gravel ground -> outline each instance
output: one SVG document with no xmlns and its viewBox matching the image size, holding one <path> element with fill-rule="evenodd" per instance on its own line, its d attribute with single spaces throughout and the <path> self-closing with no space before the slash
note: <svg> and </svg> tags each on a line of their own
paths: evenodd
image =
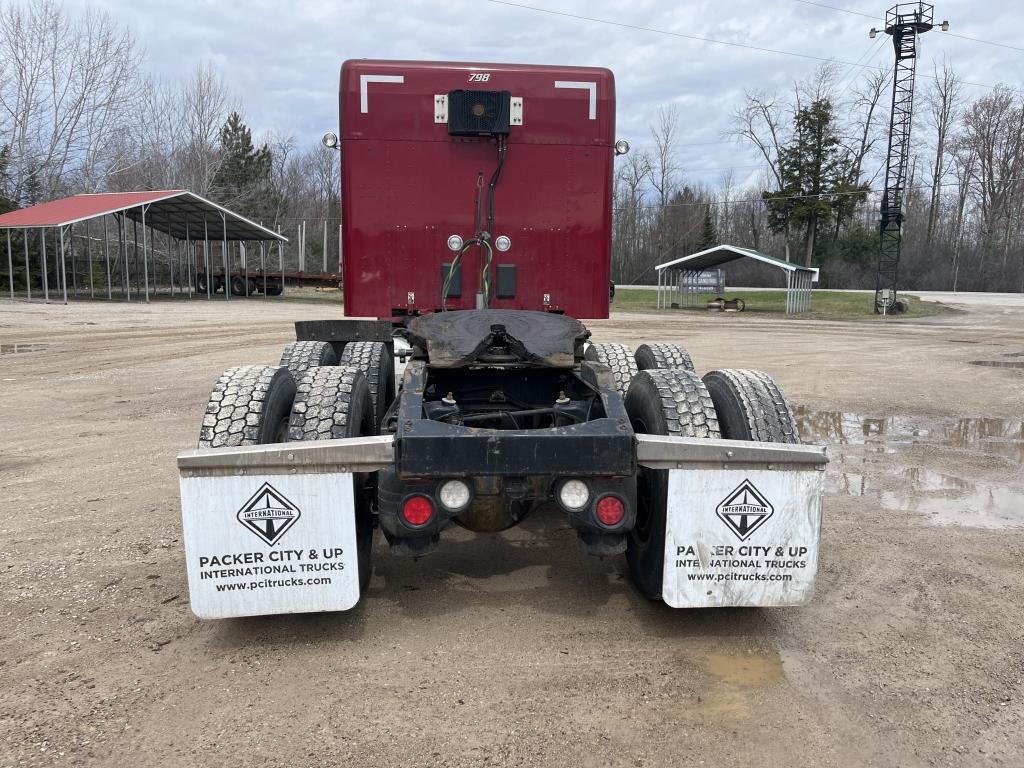
<svg viewBox="0 0 1024 768">
<path fill-rule="evenodd" d="M 0 571 L 0 766 L 58 765 L 165 766 L 477 766 L 1024 765 L 1024 570 L 1024 432 L 1024 369 L 997 364 L 1024 361 L 1024 309 L 976 307 L 920 322 L 848 324 L 745 317 L 620 315 L 591 325 L 598 339 L 635 345 L 647 340 L 684 343 L 701 372 L 720 366 L 765 368 L 798 408 L 804 438 L 832 443 L 818 593 L 812 605 L 801 609 L 674 611 L 637 596 L 622 558 L 592 559 L 577 550 L 574 533 L 557 515 L 534 517 L 503 535 L 446 532 L 436 553 L 417 561 L 391 557 L 379 538 L 369 595 L 352 613 L 200 622 L 188 610 L 174 456 L 195 443 L 209 389 L 225 367 L 274 361 L 291 335 L 290 321 L 337 315 L 337 305 L 255 301 L 52 306 L 0 303 L 0 344 L 43 343 L 46 349 L 0 355 L 0 531 L 4 542 Z"/>
</svg>

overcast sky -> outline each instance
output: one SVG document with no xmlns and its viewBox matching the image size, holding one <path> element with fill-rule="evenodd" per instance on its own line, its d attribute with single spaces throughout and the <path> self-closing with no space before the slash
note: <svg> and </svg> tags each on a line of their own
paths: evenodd
<svg viewBox="0 0 1024 768">
<path fill-rule="evenodd" d="M 395 58 L 608 66 L 617 75 L 617 134 L 639 148 L 651 145 L 649 129 L 660 105 L 678 104 L 682 130 L 680 160 L 688 177 L 716 185 L 724 169 L 733 167 L 740 183 L 755 174 L 756 157 L 746 148 L 724 141 L 731 111 L 741 102 L 744 89 L 784 89 L 813 72 L 818 60 L 694 40 L 481 0 L 399 0 L 296 2 L 197 2 L 193 0 L 67 0 L 67 9 L 90 5 L 106 8 L 113 18 L 129 25 L 146 50 L 146 69 L 168 79 L 184 79 L 201 59 L 213 60 L 245 107 L 245 117 L 256 133 L 271 130 L 292 134 L 303 143 L 337 127 L 337 80 L 340 63 L 347 58 Z M 618 0 L 513 0 L 516 4 L 626 24 L 846 62 L 892 67 L 892 51 L 888 36 L 868 39 L 872 19 L 789 0 Z M 989 85 L 1001 82 L 1020 87 L 1024 78 L 1024 51 L 983 44 L 944 34 L 937 29 L 923 38 L 923 72 L 930 72 L 933 60 L 946 55 L 964 80 Z M 1020 36 L 1024 5 L 996 0 L 951 0 L 936 3 L 935 20 L 949 18 L 953 33 L 1024 48 Z M 883 17 L 887 2 L 873 6 L 866 0 L 820 0 L 824 4 Z M 864 69 L 847 65 L 842 71 L 841 88 Z M 984 94 L 985 86 L 969 86 L 968 94 Z"/>
</svg>

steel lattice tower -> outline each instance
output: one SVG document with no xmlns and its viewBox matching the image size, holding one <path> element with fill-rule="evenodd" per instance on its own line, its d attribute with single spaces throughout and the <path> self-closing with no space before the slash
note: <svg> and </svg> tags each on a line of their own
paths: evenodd
<svg viewBox="0 0 1024 768">
<path fill-rule="evenodd" d="M 885 32 L 892 36 L 895 56 L 891 118 L 887 157 L 885 189 L 882 197 L 880 215 L 880 240 L 875 299 L 875 313 L 891 312 L 896 300 L 903 217 L 903 205 L 907 173 L 919 35 L 933 28 L 933 5 L 921 2 L 897 4 L 887 11 Z"/>
</svg>

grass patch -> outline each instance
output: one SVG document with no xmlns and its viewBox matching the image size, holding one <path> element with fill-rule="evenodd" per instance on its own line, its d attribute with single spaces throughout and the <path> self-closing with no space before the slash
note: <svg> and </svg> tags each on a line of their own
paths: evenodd
<svg viewBox="0 0 1024 768">
<path fill-rule="evenodd" d="M 740 298 L 747 304 L 743 315 L 774 315 L 784 317 L 835 320 L 871 320 L 881 318 L 873 312 L 871 293 L 815 290 L 812 295 L 810 312 L 786 316 L 786 291 L 744 290 L 730 290 L 722 294 L 727 299 Z M 659 314 L 667 314 L 684 312 L 710 314 L 706 308 L 706 301 L 716 298 L 717 294 L 698 294 L 698 305 L 676 309 L 656 309 L 656 288 L 646 289 L 618 289 L 612 305 L 612 311 L 649 312 Z M 900 296 L 910 302 L 909 310 L 896 318 L 917 318 L 942 314 L 954 311 L 950 306 L 935 302 L 922 301 L 918 296 L 904 293 Z"/>
</svg>

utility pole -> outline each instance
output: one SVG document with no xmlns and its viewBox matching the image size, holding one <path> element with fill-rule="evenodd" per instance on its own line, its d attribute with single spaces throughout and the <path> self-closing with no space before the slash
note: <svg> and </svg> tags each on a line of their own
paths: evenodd
<svg viewBox="0 0 1024 768">
<path fill-rule="evenodd" d="M 905 305 L 897 302 L 898 269 L 901 252 L 903 209 L 911 133 L 916 66 L 919 47 L 919 36 L 933 28 L 933 5 L 922 2 L 897 4 L 887 11 L 884 31 L 892 37 L 895 56 L 891 115 L 886 170 L 886 179 L 880 208 L 880 243 L 874 302 L 874 311 L 880 315 L 902 311 Z M 944 32 L 950 27 L 948 21 L 943 21 L 941 27 Z M 874 38 L 879 31 L 872 27 L 869 37 Z"/>
</svg>

